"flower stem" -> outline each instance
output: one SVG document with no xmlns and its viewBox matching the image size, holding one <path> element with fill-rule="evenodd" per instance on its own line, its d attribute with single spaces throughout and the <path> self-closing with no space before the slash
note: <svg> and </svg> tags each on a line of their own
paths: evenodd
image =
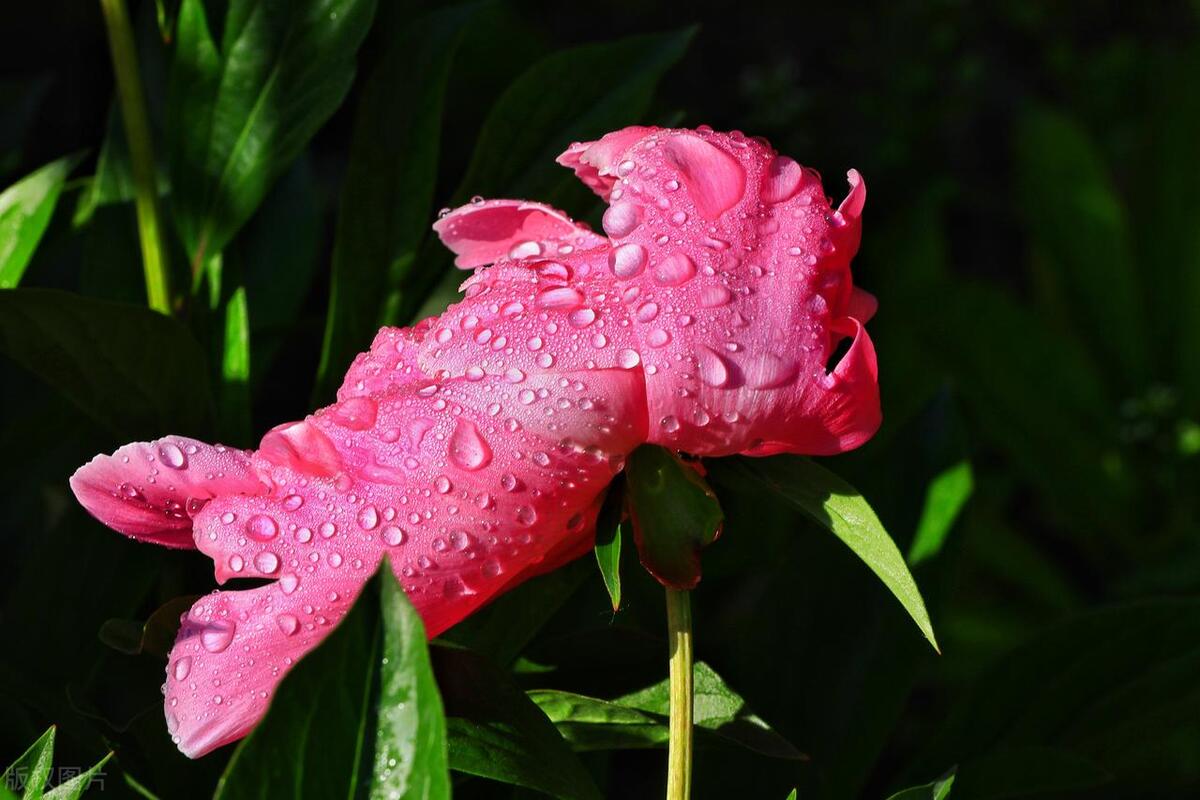
<svg viewBox="0 0 1200 800">
<path fill-rule="evenodd" d="M 169 277 L 165 251 L 163 247 L 157 205 L 157 186 L 152 142 L 144 93 L 140 77 L 134 38 L 124 0 L 99 0 L 107 29 L 121 114 L 130 152 L 139 234 L 148 302 L 151 309 L 170 315 L 171 307 Z"/>
<path fill-rule="evenodd" d="M 666 588 L 666 597 L 669 643 L 669 677 L 670 689 L 668 757 L 667 800 L 688 800 L 690 793 L 692 764 L 693 668 L 692 627 L 689 592 Z"/>
</svg>

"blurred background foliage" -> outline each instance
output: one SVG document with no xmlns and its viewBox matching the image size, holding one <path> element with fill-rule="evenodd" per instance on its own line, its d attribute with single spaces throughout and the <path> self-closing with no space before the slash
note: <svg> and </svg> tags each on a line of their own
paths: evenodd
<svg viewBox="0 0 1200 800">
<path fill-rule="evenodd" d="M 552 158 L 570 142 L 635 122 L 741 128 L 821 171 L 836 200 L 849 166 L 864 173 L 870 192 L 856 279 L 882 301 L 871 331 L 880 355 L 886 424 L 863 450 L 826 462 L 865 494 L 912 563 L 944 650 L 933 655 L 893 599 L 842 545 L 779 499 L 712 464 L 728 524 L 704 558 L 704 579 L 694 598 L 698 656 L 807 761 L 711 743 L 696 756 L 696 797 L 880 798 L 958 769 L 951 797 L 1177 798 L 1200 792 L 1200 265 L 1200 4 L 952 0 L 716 6 L 618 2 L 579 8 L 513 0 L 450 7 L 360 0 L 138 2 L 131 6 L 157 161 L 163 242 L 178 303 L 174 321 L 146 311 L 128 146 L 118 116 L 100 5 L 53 0 L 7 8 L 0 36 L 0 186 L 17 185 L 31 213 L 15 217 L 0 197 L 0 230 L 36 246 L 1 247 L 0 295 L 0 520 L 9 575 L 1 590 L 0 741 L 13 759 L 56 722 L 56 761 L 86 768 L 115 748 L 104 796 L 144 789 L 164 798 L 210 796 L 230 751 L 190 763 L 171 746 L 161 715 L 162 655 L 120 638 L 171 599 L 212 589 L 205 558 L 129 543 L 88 518 L 70 497 L 65 479 L 77 465 L 128 440 L 178 432 L 250 447 L 264 430 L 329 401 L 345 366 L 382 322 L 404 323 L 445 306 L 459 278 L 428 232 L 437 209 L 479 195 L 544 199 L 594 222 L 598 205 Z M 519 686 L 617 698 L 664 677 L 662 594 L 626 551 L 622 608 L 616 615 L 590 558 L 522 587 L 450 633 Z M 585 775 L 606 797 L 659 797 L 665 759 L 661 750 L 584 748 Z M 459 797 L 526 797 L 530 790 L 458 774 Z"/>
</svg>

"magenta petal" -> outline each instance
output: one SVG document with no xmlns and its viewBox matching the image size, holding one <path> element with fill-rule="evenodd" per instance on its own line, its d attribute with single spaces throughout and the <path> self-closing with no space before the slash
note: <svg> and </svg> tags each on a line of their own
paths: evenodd
<svg viewBox="0 0 1200 800">
<path fill-rule="evenodd" d="M 557 163 L 572 169 L 580 180 L 602 198 L 608 201 L 611 190 L 619 178 L 619 167 L 623 156 L 630 147 L 658 129 L 644 126 L 631 126 L 607 134 L 599 140 L 591 142 L 574 143 L 558 157 Z"/>
<path fill-rule="evenodd" d="M 243 452 L 218 445 L 214 446 L 184 437 L 173 436 L 146 443 L 134 443 L 124 446 L 110 456 L 99 455 L 78 469 L 70 480 L 70 485 L 80 503 L 95 517 L 109 527 L 140 540 L 178 548 L 192 548 L 192 519 L 212 497 L 232 493 L 261 493 L 266 489 Z"/>
<path fill-rule="evenodd" d="M 457 255 L 456 264 L 459 268 L 468 269 L 489 264 L 506 257 L 516 259 L 546 256 L 551 257 L 562 251 L 568 253 L 575 249 L 587 249 L 604 243 L 604 238 L 596 235 L 585 225 L 575 222 L 563 213 L 549 206 L 528 201 L 499 199 L 468 204 L 442 216 L 433 226 L 445 245 Z"/>
</svg>

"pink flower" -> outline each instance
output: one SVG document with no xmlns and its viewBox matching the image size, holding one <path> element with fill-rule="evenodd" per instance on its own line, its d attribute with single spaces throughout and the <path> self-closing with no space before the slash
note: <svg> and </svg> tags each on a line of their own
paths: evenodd
<svg viewBox="0 0 1200 800">
<path fill-rule="evenodd" d="M 433 637 L 509 587 L 588 551 L 604 490 L 631 450 L 646 441 L 700 455 L 842 452 L 871 437 L 880 420 L 874 349 L 862 325 L 874 310 L 874 299 L 853 287 L 848 264 L 858 245 L 865 188 L 852 170 L 848 198 L 832 209 L 816 173 L 738 133 L 629 127 L 594 142 L 573 145 L 559 159 L 608 202 L 603 237 L 546 205 L 509 199 L 472 203 L 441 218 L 434 227 L 465 269 L 492 264 L 466 280 L 464 301 L 408 329 L 385 328 L 351 366 L 334 405 L 267 433 L 257 451 L 243 452 L 177 437 L 132 444 L 83 466 L 70 481 L 79 501 L 102 522 L 134 538 L 174 547 L 195 547 L 213 558 L 217 580 L 248 576 L 272 581 L 256 589 L 211 593 L 186 614 L 166 672 L 167 726 L 183 752 L 195 757 L 244 735 L 260 720 L 281 677 L 342 619 L 385 553 Z M 829 372 L 825 363 L 842 338 L 850 347 Z"/>
</svg>

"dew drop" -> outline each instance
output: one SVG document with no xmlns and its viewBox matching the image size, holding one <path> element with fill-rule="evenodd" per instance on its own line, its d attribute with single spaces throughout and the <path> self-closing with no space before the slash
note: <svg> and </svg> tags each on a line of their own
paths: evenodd
<svg viewBox="0 0 1200 800">
<path fill-rule="evenodd" d="M 176 661 L 173 668 L 173 675 L 176 681 L 180 681 L 185 680 L 191 672 L 192 660 L 190 656 L 183 656 Z"/>
<path fill-rule="evenodd" d="M 263 551 L 256 556 L 254 562 L 258 571 L 264 574 L 272 574 L 278 570 L 279 566 L 279 558 L 273 552 L 267 551 Z"/>
<path fill-rule="evenodd" d="M 367 505 L 358 512 L 357 521 L 360 527 L 365 530 L 372 530 L 378 526 L 379 522 L 379 515 L 375 505 Z"/>
<path fill-rule="evenodd" d="M 604 231 L 611 237 L 618 238 L 626 236 L 634 231 L 639 226 L 639 211 L 636 205 L 629 202 L 619 202 L 608 208 L 603 217 L 602 224 Z"/>
<path fill-rule="evenodd" d="M 490 446 L 473 423 L 467 420 L 459 418 L 450 439 L 448 449 L 448 457 L 450 461 L 460 468 L 471 471 L 478 470 L 490 463 L 493 454 Z"/>
<path fill-rule="evenodd" d="M 277 624 L 281 632 L 288 636 L 294 635 L 299 628 L 299 620 L 292 614 L 285 613 L 279 615 L 276 619 Z"/>
<path fill-rule="evenodd" d="M 611 270 L 618 278 L 625 279 L 631 278 L 641 273 L 645 267 L 647 259 L 647 254 L 644 247 L 635 243 L 627 243 L 615 248 L 609 255 L 609 265 Z"/>
<path fill-rule="evenodd" d="M 570 309 L 578 307 L 583 301 L 583 295 L 575 288 L 567 286 L 558 286 L 544 289 L 538 292 L 535 298 L 535 302 L 540 308 L 549 309 Z"/>
<path fill-rule="evenodd" d="M 390 546 L 400 546 L 405 540 L 405 535 L 403 531 L 399 526 L 391 525 L 384 528 L 381 535 L 384 542 Z"/>
<path fill-rule="evenodd" d="M 180 447 L 173 443 L 167 442 L 160 446 L 158 450 L 162 462 L 173 469 L 183 469 L 187 463 L 187 459 Z"/>
<path fill-rule="evenodd" d="M 287 573 L 282 575 L 279 581 L 280 587 L 284 594 L 289 595 L 295 591 L 299 583 L 299 579 L 297 575 L 293 573 Z"/>
<path fill-rule="evenodd" d="M 666 286 L 680 286 L 696 275 L 696 265 L 690 256 L 678 250 L 657 263 L 653 270 L 653 277 L 660 284 Z"/>
<path fill-rule="evenodd" d="M 727 385 L 730 379 L 728 366 L 722 357 L 707 347 L 700 347 L 697 352 L 699 363 L 699 372 L 701 380 L 709 386 L 720 387 Z"/>
<path fill-rule="evenodd" d="M 201 643 L 205 650 L 212 653 L 219 653 L 228 648 L 232 641 L 237 627 L 234 622 L 227 620 L 217 620 L 209 623 L 201 633 Z"/>
<path fill-rule="evenodd" d="M 260 514 L 252 517 L 248 522 L 246 528 L 247 532 L 252 539 L 263 542 L 272 540 L 278 533 L 278 525 L 272 517 Z"/>
</svg>

